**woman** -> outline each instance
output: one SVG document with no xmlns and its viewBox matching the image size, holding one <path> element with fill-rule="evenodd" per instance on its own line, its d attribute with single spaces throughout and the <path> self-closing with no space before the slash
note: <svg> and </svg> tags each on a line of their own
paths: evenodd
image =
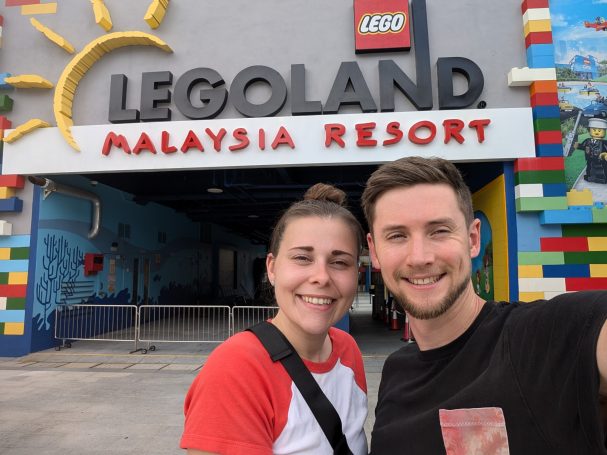
<svg viewBox="0 0 607 455">
<path fill-rule="evenodd" d="M 291 343 L 339 414 L 350 450 L 356 455 L 368 453 L 363 427 L 367 412 L 366 384 L 361 353 L 350 335 L 332 327 L 351 307 L 357 288 L 358 260 L 364 233 L 355 217 L 344 207 L 345 193 L 331 186 L 318 183 L 310 188 L 302 201 L 295 203 L 282 215 L 273 232 L 266 261 L 267 272 L 279 310 L 272 322 Z M 190 388 L 185 403 L 185 427 L 180 446 L 188 450 L 188 455 L 212 453 L 227 455 L 306 454 L 326 454 L 334 452 L 310 409 L 280 362 L 274 363 L 255 335 L 250 332 L 242 332 L 230 338 L 213 352 Z"/>
</svg>

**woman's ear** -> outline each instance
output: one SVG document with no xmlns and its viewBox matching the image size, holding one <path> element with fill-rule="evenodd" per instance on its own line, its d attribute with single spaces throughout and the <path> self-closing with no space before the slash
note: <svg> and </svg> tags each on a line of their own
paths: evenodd
<svg viewBox="0 0 607 455">
<path fill-rule="evenodd" d="M 275 277 L 274 269 L 275 263 L 275 258 L 273 254 L 269 252 L 266 258 L 266 266 L 268 278 L 269 281 L 272 286 L 274 285 Z"/>
</svg>

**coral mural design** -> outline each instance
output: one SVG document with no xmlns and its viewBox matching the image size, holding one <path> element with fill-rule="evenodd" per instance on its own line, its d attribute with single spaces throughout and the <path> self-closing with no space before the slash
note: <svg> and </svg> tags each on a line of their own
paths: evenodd
<svg viewBox="0 0 607 455">
<path fill-rule="evenodd" d="M 68 283 L 73 284 L 76 280 L 80 272 L 83 261 L 83 253 L 79 247 L 70 247 L 69 242 L 63 237 L 59 237 L 54 234 L 47 234 L 43 241 L 45 248 L 45 252 L 42 258 L 42 265 L 43 271 L 36 285 L 36 298 L 43 309 L 35 314 L 40 316 L 37 321 L 37 330 L 48 329 L 50 326 L 49 317 L 54 306 L 60 302 L 61 294 L 61 283 Z"/>
</svg>

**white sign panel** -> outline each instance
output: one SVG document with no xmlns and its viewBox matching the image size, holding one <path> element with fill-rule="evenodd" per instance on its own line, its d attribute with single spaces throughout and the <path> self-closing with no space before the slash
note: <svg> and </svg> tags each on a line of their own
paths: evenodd
<svg viewBox="0 0 607 455">
<path fill-rule="evenodd" d="M 11 144 L 4 144 L 3 174 L 45 174 L 147 171 L 191 169 L 377 164 L 412 155 L 441 157 L 458 162 L 510 160 L 526 157 L 535 157 L 531 108 L 501 109 L 434 111 L 227 119 L 189 121 L 73 126 L 72 133 L 81 150 L 77 152 L 66 143 L 57 128 L 46 128 L 34 131 Z"/>
</svg>

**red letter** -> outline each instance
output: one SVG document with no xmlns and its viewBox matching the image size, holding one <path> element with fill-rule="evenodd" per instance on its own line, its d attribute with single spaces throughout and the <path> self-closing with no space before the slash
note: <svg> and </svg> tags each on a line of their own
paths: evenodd
<svg viewBox="0 0 607 455">
<path fill-rule="evenodd" d="M 162 131 L 161 138 L 161 151 L 166 154 L 172 153 L 176 152 L 177 148 L 175 146 L 169 145 L 169 133 L 166 131 Z"/>
<path fill-rule="evenodd" d="M 102 154 L 106 156 L 109 155 L 110 150 L 111 146 L 115 146 L 124 150 L 127 154 L 131 154 L 131 150 L 126 139 L 123 135 L 117 135 L 113 132 L 110 132 L 106 137 L 102 150 Z"/>
<path fill-rule="evenodd" d="M 491 122 L 491 120 L 489 119 L 480 119 L 478 120 L 474 120 L 470 122 L 468 126 L 476 129 L 478 142 L 481 143 L 483 142 L 485 138 L 484 133 L 484 127 L 488 126 Z"/>
<path fill-rule="evenodd" d="M 155 155 L 156 153 L 156 148 L 148 135 L 142 132 L 138 140 L 133 149 L 133 154 L 138 155 L 143 150 L 147 150 L 151 152 Z"/>
<path fill-rule="evenodd" d="M 204 148 L 196 134 L 191 130 L 190 130 L 180 149 L 184 153 L 188 152 L 190 148 L 195 148 L 204 153 Z"/>
<path fill-rule="evenodd" d="M 400 129 L 400 122 L 390 122 L 386 128 L 386 132 L 391 135 L 396 136 L 394 138 L 385 140 L 383 143 L 384 146 L 399 143 L 403 136 L 403 132 Z"/>
<path fill-rule="evenodd" d="M 208 128 L 206 128 L 205 131 L 209 137 L 213 140 L 214 148 L 218 153 L 221 149 L 221 142 L 224 137 L 226 134 L 226 130 L 223 128 L 220 129 L 217 135 L 213 135 L 215 134 Z"/>
<path fill-rule="evenodd" d="M 345 143 L 341 136 L 345 135 L 345 129 L 344 125 L 340 124 L 325 124 L 325 146 L 329 147 L 334 140 L 341 148 L 345 148 Z"/>
<path fill-rule="evenodd" d="M 445 134 L 444 143 L 446 144 L 450 142 L 451 137 L 455 138 L 456 141 L 461 144 L 464 142 L 464 137 L 460 133 L 464 126 L 464 122 L 458 119 L 444 119 L 443 124 Z"/>
<path fill-rule="evenodd" d="M 238 128 L 233 131 L 233 137 L 241 142 L 236 144 L 229 147 L 229 151 L 237 151 L 246 148 L 250 142 L 247 136 L 247 130 L 243 128 Z"/>
<path fill-rule="evenodd" d="M 259 149 L 261 150 L 265 150 L 265 130 L 261 128 L 259 130 Z"/>
<path fill-rule="evenodd" d="M 271 145 L 272 149 L 276 149 L 280 145 L 282 144 L 289 145 L 293 150 L 295 147 L 291 137 L 286 129 L 282 125 L 276 135 L 274 140 Z"/>
<path fill-rule="evenodd" d="M 421 121 L 416 123 L 409 129 L 408 138 L 413 143 L 421 145 L 430 143 L 434 138 L 436 134 L 436 127 L 433 122 L 427 121 Z M 416 135 L 417 130 L 421 128 L 427 128 L 430 132 L 429 137 L 424 139 L 420 138 Z"/>
<path fill-rule="evenodd" d="M 371 122 L 367 123 L 357 124 L 356 123 L 355 128 L 358 134 L 357 139 L 356 145 L 360 147 L 371 146 L 376 146 L 378 141 L 371 139 L 367 139 L 372 137 L 372 130 L 375 128 L 376 124 L 375 122 Z"/>
</svg>

